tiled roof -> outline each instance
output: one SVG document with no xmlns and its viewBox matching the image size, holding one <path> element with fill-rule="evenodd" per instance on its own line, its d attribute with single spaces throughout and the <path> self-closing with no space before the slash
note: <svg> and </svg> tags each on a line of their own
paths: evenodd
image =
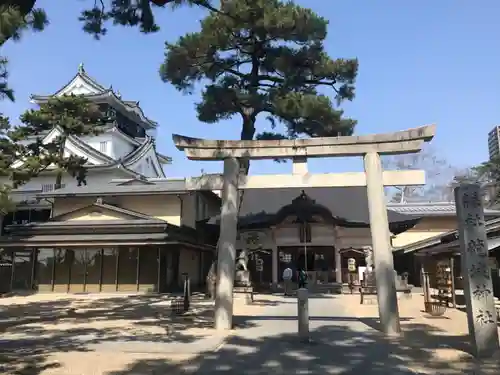
<svg viewBox="0 0 500 375">
<path fill-rule="evenodd" d="M 56 190 L 49 192 L 38 194 L 38 196 L 47 198 L 52 197 L 79 196 L 87 196 L 126 195 L 131 194 L 135 195 L 150 194 L 173 194 L 187 192 L 185 179 L 152 179 L 145 181 L 138 179 L 132 179 L 127 182 L 121 181 L 112 181 L 109 183 L 100 184 L 98 183 L 80 187 L 69 187 Z"/>
<path fill-rule="evenodd" d="M 391 203 L 387 204 L 387 208 L 393 211 L 404 214 L 418 216 L 452 216 L 456 215 L 455 203 L 451 202 L 435 202 L 433 203 Z M 485 209 L 484 211 L 486 215 L 496 216 L 500 216 L 500 210 Z"/>
<path fill-rule="evenodd" d="M 100 84 L 93 78 L 89 76 L 81 64 L 77 72 L 65 85 L 52 95 L 31 95 L 31 99 L 36 103 L 44 102 L 55 96 L 59 95 L 78 78 L 83 81 L 95 91 L 95 93 L 85 95 L 86 98 L 90 100 L 99 100 L 111 98 L 114 102 L 125 110 L 125 112 L 130 113 L 139 118 L 141 122 L 151 128 L 157 128 L 158 123 L 148 118 L 144 113 L 138 101 L 126 101 L 122 99 L 120 95 L 114 92 L 112 88 L 106 88 Z"/>
<path fill-rule="evenodd" d="M 408 244 L 404 246 L 397 248 L 393 249 L 394 252 L 399 252 L 408 253 L 436 248 L 441 245 L 445 244 L 449 247 L 456 247 L 459 245 L 458 242 L 459 235 L 457 230 L 452 230 L 423 240 Z M 493 234 L 497 233 L 500 228 L 500 218 L 496 217 L 498 218 L 491 219 L 485 222 L 486 231 L 487 235 Z"/>
<path fill-rule="evenodd" d="M 334 222 L 344 225 L 359 226 L 364 227 L 369 225 L 369 215 L 366 188 L 362 187 L 336 187 L 332 188 L 274 188 L 252 189 L 245 190 L 240 211 L 239 222 L 241 226 L 249 226 L 270 225 L 269 220 L 275 220 L 279 211 L 284 207 L 289 205 L 298 197 L 304 193 L 318 205 L 329 211 Z M 392 232 L 396 234 L 408 223 L 413 226 L 419 218 L 414 215 L 407 215 L 388 209 L 387 212 L 389 224 Z M 219 224 L 220 214 L 209 219 L 209 224 Z"/>
</svg>

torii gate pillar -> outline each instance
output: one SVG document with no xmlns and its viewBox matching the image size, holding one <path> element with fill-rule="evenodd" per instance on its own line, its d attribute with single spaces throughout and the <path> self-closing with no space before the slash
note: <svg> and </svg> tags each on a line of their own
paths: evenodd
<svg viewBox="0 0 500 375">
<path fill-rule="evenodd" d="M 237 228 L 238 218 L 237 219 L 239 200 L 238 188 L 239 162 L 236 158 L 228 158 L 224 160 L 224 167 L 220 229 L 220 233 L 218 245 L 217 266 L 217 273 L 215 307 L 216 313 L 214 319 L 216 329 L 221 330 L 227 330 L 232 328 L 233 304 L 233 293 L 235 273 Z"/>
<path fill-rule="evenodd" d="M 398 308 L 395 280 L 392 248 L 390 238 L 386 204 L 384 191 L 382 167 L 380 155 L 376 153 L 367 153 L 364 157 L 364 165 L 366 176 L 370 227 L 372 242 L 372 246 L 374 257 L 374 265 L 378 298 L 378 307 L 381 326 L 386 334 L 392 335 L 399 334 L 401 330 Z M 380 298 L 380 296 L 385 296 L 385 298 Z"/>
<path fill-rule="evenodd" d="M 218 265 L 215 310 L 215 328 L 226 330 L 232 328 L 233 303 L 233 291 L 235 268 L 238 200 L 238 189 L 252 188 L 291 187 L 302 188 L 315 187 L 366 186 L 367 190 L 378 303 L 382 332 L 391 335 L 400 333 L 400 325 L 394 274 L 393 259 L 385 200 L 384 186 L 425 185 L 425 173 L 421 171 L 382 171 L 380 155 L 418 153 L 425 142 L 429 142 L 434 136 L 436 126 L 426 126 L 399 132 L 364 136 L 332 137 L 273 141 L 213 141 L 173 135 L 174 143 L 179 150 L 184 150 L 190 160 L 224 160 L 224 174 L 222 180 L 217 176 L 203 177 L 186 181 L 193 190 L 222 190 L 222 209 L 220 233 L 218 248 Z M 360 156 L 364 158 L 365 173 L 356 173 L 309 175 L 306 170 L 306 159 L 312 157 L 331 157 L 333 156 Z M 293 175 L 268 176 L 239 176 L 238 158 L 255 159 L 270 159 L 283 158 L 294 159 L 297 164 Z"/>
</svg>

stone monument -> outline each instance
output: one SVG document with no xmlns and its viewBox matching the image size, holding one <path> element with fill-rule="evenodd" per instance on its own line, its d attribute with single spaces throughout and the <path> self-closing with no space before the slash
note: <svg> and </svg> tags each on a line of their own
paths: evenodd
<svg viewBox="0 0 500 375">
<path fill-rule="evenodd" d="M 248 249 L 244 249 L 240 251 L 236 264 L 235 278 L 233 290 L 234 299 L 242 301 L 246 304 L 252 303 L 254 299 L 253 296 L 253 288 L 251 283 L 250 272 L 248 269 Z"/>
<path fill-rule="evenodd" d="M 463 277 L 469 332 L 474 352 L 477 357 L 489 357 L 499 350 L 499 341 L 496 310 L 495 309 L 491 273 L 488 261 L 488 244 L 480 188 L 478 184 L 463 184 L 454 189 L 457 213 Z"/>
<path fill-rule="evenodd" d="M 248 250 L 246 249 L 241 250 L 237 259 L 236 265 L 235 284 L 236 287 L 249 287 L 251 284 L 250 277 L 250 273 L 248 269 Z"/>
<path fill-rule="evenodd" d="M 372 272 L 373 270 L 373 251 L 371 247 L 365 247 L 363 250 L 365 258 L 367 272 Z"/>
<path fill-rule="evenodd" d="M 239 252 L 235 267 L 235 278 L 233 292 L 234 298 L 242 301 L 247 304 L 253 303 L 253 289 L 251 281 L 250 272 L 248 269 L 248 264 L 250 251 L 258 244 L 258 238 L 255 240 L 253 233 L 248 234 L 244 234 L 240 235 L 244 248 Z"/>
</svg>

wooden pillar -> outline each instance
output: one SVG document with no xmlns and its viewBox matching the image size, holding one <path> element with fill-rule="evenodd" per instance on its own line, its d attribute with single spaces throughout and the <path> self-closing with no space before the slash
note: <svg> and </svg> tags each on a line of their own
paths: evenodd
<svg viewBox="0 0 500 375">
<path fill-rule="evenodd" d="M 272 259 L 272 289 L 273 291 L 277 291 L 277 289 L 279 282 L 280 277 L 279 272 L 279 259 L 278 248 L 276 243 L 275 234 L 275 229 L 271 227 L 272 255 L 271 253 Z"/>
<path fill-rule="evenodd" d="M 452 254 L 450 258 L 450 272 L 451 280 L 452 300 L 452 304 L 453 308 L 456 308 L 456 297 L 455 278 L 455 263 L 454 254 Z"/>
<path fill-rule="evenodd" d="M 38 249 L 33 247 L 30 258 L 32 264 L 31 265 L 31 275 L 30 290 L 35 291 L 36 271 L 37 255 Z"/>
<path fill-rule="evenodd" d="M 13 289 L 15 276 L 15 258 L 16 248 L 13 248 L 11 255 L 11 274 L 10 287 L 10 291 L 14 290 Z"/>
<path fill-rule="evenodd" d="M 118 291 L 119 275 L 119 263 L 120 251 L 120 247 L 116 247 L 116 255 L 115 260 L 116 258 L 115 271 L 115 291 Z"/>
<path fill-rule="evenodd" d="M 103 263 L 104 253 L 104 249 L 101 249 L 100 252 L 100 266 L 99 285 L 99 292 L 102 292 L 103 271 Z M 54 277 L 52 281 L 54 288 Z M 55 265 L 54 268 L 55 270 Z"/>
<path fill-rule="evenodd" d="M 340 250 L 341 249 L 337 247 L 336 246 L 334 250 L 335 252 L 335 266 L 336 278 L 336 282 L 342 284 L 342 256 Z"/>
<path fill-rule="evenodd" d="M 175 245 L 172 255 L 173 280 L 176 290 L 179 289 L 183 289 L 183 279 L 180 278 L 181 274 L 180 273 L 180 260 L 181 254 L 180 245 Z"/>
<path fill-rule="evenodd" d="M 136 290 L 139 291 L 140 289 L 140 282 L 139 284 L 140 276 L 140 258 L 141 246 L 137 247 L 137 253 L 136 272 Z"/>
<path fill-rule="evenodd" d="M 88 253 L 86 248 L 83 248 L 85 249 L 80 250 L 85 252 L 83 257 L 85 265 L 84 272 L 84 278 L 83 283 L 84 281 L 83 291 L 86 292 L 87 290 L 87 282 L 88 274 L 87 270 L 88 266 Z"/>
<path fill-rule="evenodd" d="M 157 251 L 157 293 L 161 293 L 161 262 L 162 252 L 163 250 L 161 246 L 158 246 Z"/>
<path fill-rule="evenodd" d="M 199 277 L 198 280 L 199 285 L 201 286 L 205 283 L 204 282 L 203 280 L 205 279 L 204 274 L 204 264 L 205 252 L 200 250 L 198 260 L 199 261 L 198 270 Z"/>
</svg>

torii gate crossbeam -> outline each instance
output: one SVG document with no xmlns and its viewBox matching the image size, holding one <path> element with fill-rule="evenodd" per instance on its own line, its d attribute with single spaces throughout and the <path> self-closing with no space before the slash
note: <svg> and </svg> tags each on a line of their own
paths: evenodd
<svg viewBox="0 0 500 375">
<path fill-rule="evenodd" d="M 385 199 L 384 185 L 420 185 L 425 183 L 424 171 L 383 171 L 380 156 L 419 152 L 425 142 L 431 141 L 435 133 L 435 126 L 431 125 L 392 133 L 360 136 L 324 137 L 307 139 L 287 140 L 238 141 L 222 140 L 205 140 L 177 135 L 173 135 L 174 143 L 179 150 L 184 150 L 190 160 L 224 160 L 224 175 L 220 176 L 189 180 L 187 185 L 194 189 L 222 189 L 222 206 L 218 255 L 218 265 L 215 310 L 215 324 L 217 329 L 232 329 L 233 290 L 235 270 L 238 200 L 238 189 L 243 188 L 333 186 L 367 186 L 370 226 L 372 240 L 379 312 L 382 330 L 388 334 L 400 334 L 400 324 L 395 284 L 393 259 Z M 307 173 L 307 158 L 334 156 L 363 156 L 365 173 L 313 175 Z M 273 180 L 273 176 L 239 176 L 240 171 L 238 158 L 263 159 L 289 158 L 294 160 L 294 174 Z"/>
</svg>

